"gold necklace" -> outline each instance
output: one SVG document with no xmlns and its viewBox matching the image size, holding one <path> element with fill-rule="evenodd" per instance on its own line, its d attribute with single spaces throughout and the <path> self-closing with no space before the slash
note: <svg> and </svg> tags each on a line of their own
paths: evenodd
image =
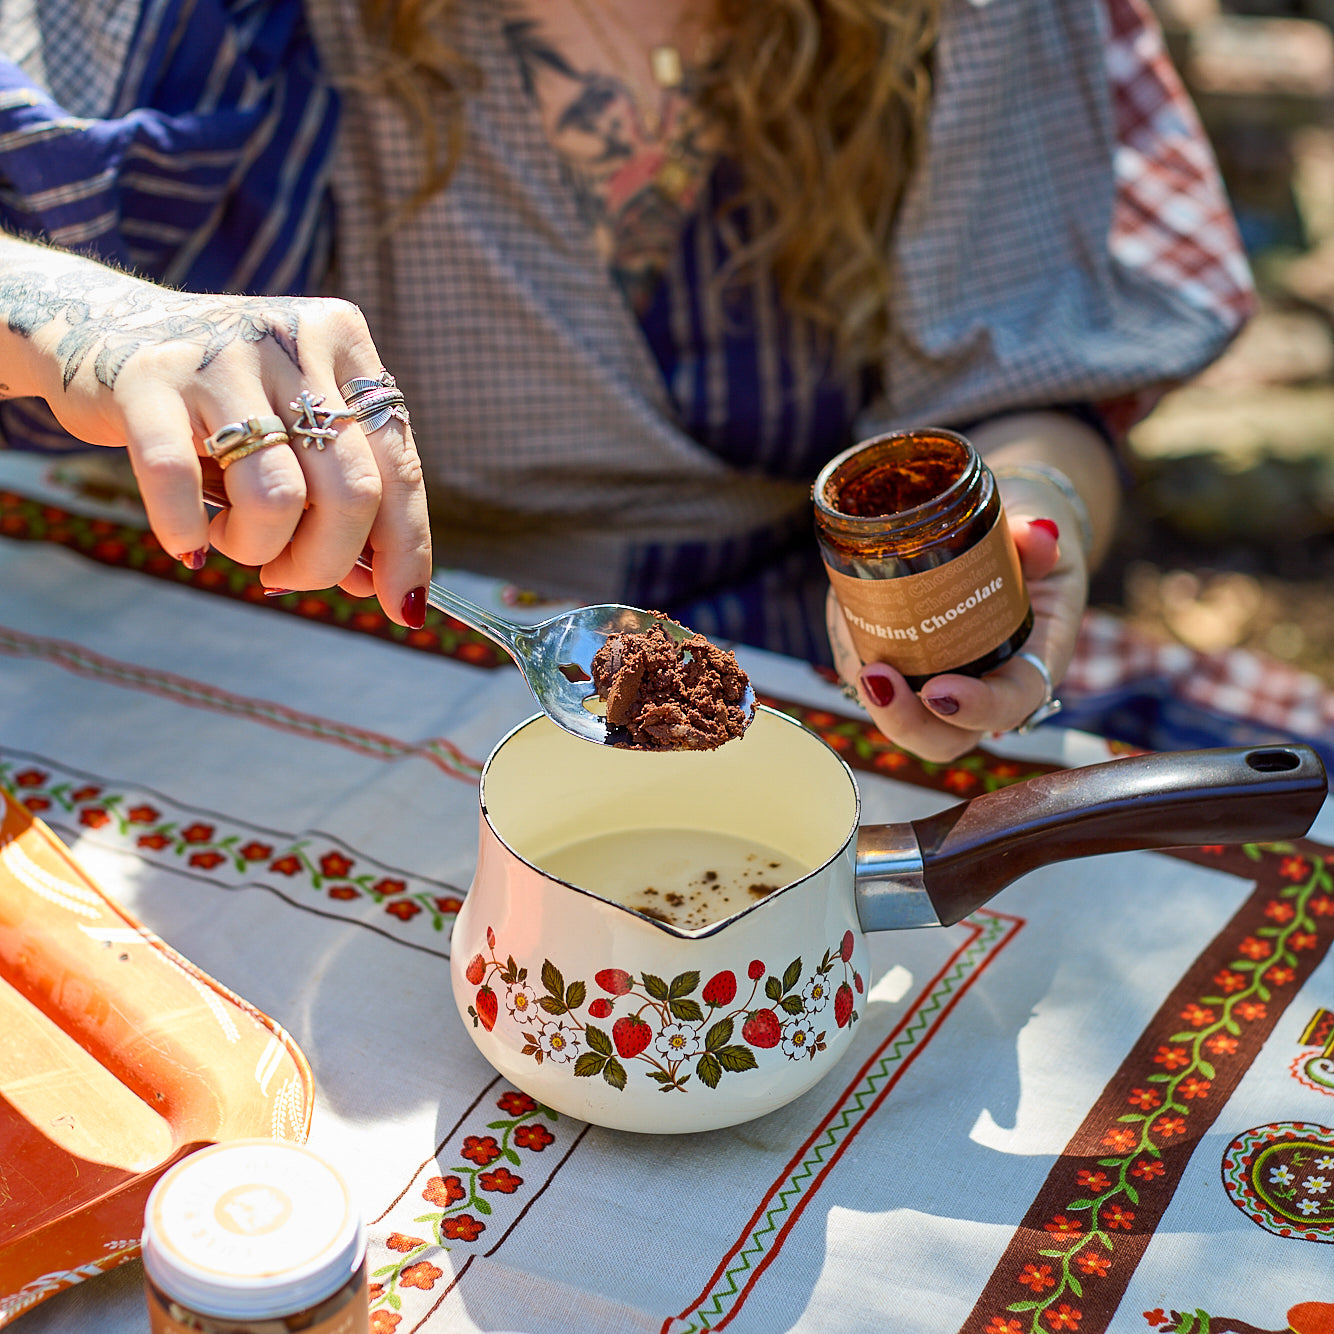
<svg viewBox="0 0 1334 1334">
<path fill-rule="evenodd" d="M 662 127 L 661 99 L 657 108 L 648 108 L 637 90 L 634 72 L 618 44 L 612 40 L 611 34 L 594 6 L 594 0 L 572 0 L 586 25 L 607 58 L 617 69 L 648 133 L 656 139 Z M 653 46 L 649 52 L 649 69 L 657 87 L 663 94 L 681 87 L 684 80 L 684 66 L 678 46 L 668 43 Z M 615 14 L 615 21 L 637 41 L 637 36 L 612 9 L 607 9 L 608 16 Z"/>
</svg>

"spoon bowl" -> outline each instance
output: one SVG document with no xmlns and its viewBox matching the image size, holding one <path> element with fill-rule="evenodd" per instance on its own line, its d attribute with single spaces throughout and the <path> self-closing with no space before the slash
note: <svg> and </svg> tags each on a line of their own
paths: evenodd
<svg viewBox="0 0 1334 1334">
<path fill-rule="evenodd" d="M 517 664 L 540 709 L 558 726 L 577 737 L 598 743 L 615 744 L 615 739 L 605 720 L 605 706 L 592 685 L 592 659 L 610 635 L 645 633 L 656 624 L 679 644 L 695 633 L 662 615 L 622 604 L 600 604 L 572 609 L 530 626 L 499 617 L 432 581 L 427 590 L 427 603 L 499 643 Z M 739 707 L 748 724 L 753 717 L 756 703 L 753 689 L 748 685 Z"/>
</svg>

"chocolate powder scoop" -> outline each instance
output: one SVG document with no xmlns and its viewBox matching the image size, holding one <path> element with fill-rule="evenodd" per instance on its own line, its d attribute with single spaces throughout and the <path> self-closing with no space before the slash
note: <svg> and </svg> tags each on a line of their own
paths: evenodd
<svg viewBox="0 0 1334 1334">
<path fill-rule="evenodd" d="M 712 749 L 742 735 L 752 719 L 754 705 L 744 706 L 750 680 L 733 655 L 697 634 L 681 641 L 674 640 L 659 623 L 644 632 L 611 634 L 594 655 L 591 666 L 594 688 L 607 705 L 606 719 L 612 744 L 641 750 Z"/>
</svg>

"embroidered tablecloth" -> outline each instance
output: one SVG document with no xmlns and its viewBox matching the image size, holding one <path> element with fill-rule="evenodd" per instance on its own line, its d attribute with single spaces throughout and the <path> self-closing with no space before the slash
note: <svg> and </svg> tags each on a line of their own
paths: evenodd
<svg viewBox="0 0 1334 1334">
<path fill-rule="evenodd" d="M 103 890 L 211 977 L 277 1021 L 308 1057 L 316 1094 L 308 1142 L 344 1172 L 369 1223 L 374 1331 L 652 1332 L 878 1331 L 984 1334 L 1334 1330 L 1334 922 L 1329 811 L 1299 845 L 1106 856 L 1034 872 L 955 928 L 871 935 L 873 966 L 850 1052 L 824 1081 L 785 1109 L 730 1130 L 670 1138 L 604 1131 L 551 1113 L 496 1076 L 475 1049 L 451 999 L 449 930 L 473 872 L 479 768 L 496 740 L 534 709 L 519 676 L 488 643 L 440 618 L 410 634 L 336 593 L 263 600 L 254 577 L 217 556 L 192 575 L 159 550 L 121 497 L 32 465 L 9 465 L 0 476 L 0 782 L 50 825 Z M 1054 765 L 1107 758 L 1107 743 L 1059 728 L 997 742 L 949 765 L 923 765 L 879 739 L 829 682 L 803 664 L 741 650 L 762 698 L 818 731 L 856 770 L 868 820 L 908 819 Z M 145 1331 L 140 1264 L 125 1250 L 0 1300 L 16 1334 Z M 512 614 L 548 615 L 520 592 L 449 575 L 465 594 L 498 598 Z"/>
</svg>

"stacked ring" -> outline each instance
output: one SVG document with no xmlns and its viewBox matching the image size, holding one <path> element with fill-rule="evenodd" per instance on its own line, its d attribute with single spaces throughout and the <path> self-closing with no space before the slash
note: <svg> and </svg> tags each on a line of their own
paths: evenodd
<svg viewBox="0 0 1334 1334">
<path fill-rule="evenodd" d="M 345 402 L 365 431 L 371 433 L 382 427 L 394 416 L 406 426 L 411 425 L 404 396 L 397 386 L 395 378 L 387 369 L 382 368 L 377 377 L 355 377 L 340 386 L 339 391 Z"/>
<path fill-rule="evenodd" d="M 262 449 L 291 442 L 282 418 L 272 414 L 264 414 L 225 424 L 203 441 L 206 453 L 216 461 L 221 469 L 225 469 L 238 460 Z"/>
</svg>

